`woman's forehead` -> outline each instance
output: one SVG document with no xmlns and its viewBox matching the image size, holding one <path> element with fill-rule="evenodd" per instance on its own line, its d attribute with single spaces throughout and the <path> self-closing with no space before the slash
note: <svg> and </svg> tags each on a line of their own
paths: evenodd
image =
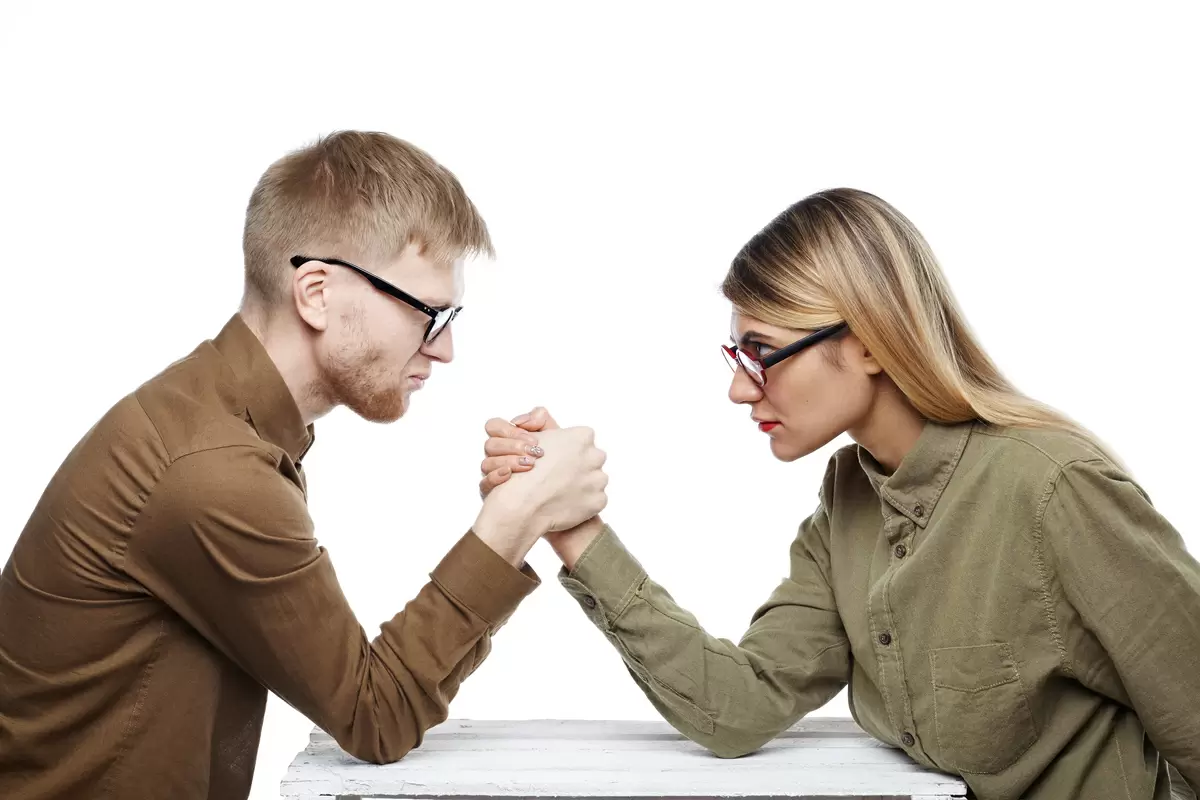
<svg viewBox="0 0 1200 800">
<path fill-rule="evenodd" d="M 749 335 L 755 333 L 768 337 L 776 338 L 786 335 L 786 329 L 766 323 L 754 317 L 734 311 L 731 316 L 730 333 L 732 339 L 736 342 Z"/>
</svg>

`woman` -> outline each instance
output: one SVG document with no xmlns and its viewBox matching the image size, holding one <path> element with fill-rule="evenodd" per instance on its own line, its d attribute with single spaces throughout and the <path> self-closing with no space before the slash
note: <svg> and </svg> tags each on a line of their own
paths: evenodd
<svg viewBox="0 0 1200 800">
<path fill-rule="evenodd" d="M 1200 782 L 1200 570 L 1181 538 L 1103 446 L 1071 420 L 1015 391 L 973 337 L 924 238 L 902 214 L 872 194 L 842 189 L 815 194 L 787 209 L 747 243 L 734 260 L 722 287 L 733 306 L 733 343 L 723 349 L 734 371 L 729 399 L 749 406 L 779 460 L 800 459 L 846 432 L 856 442 L 831 458 L 814 513 L 802 523 L 790 552 L 790 574 L 759 609 L 739 644 L 711 637 L 651 579 L 608 527 L 594 520 L 551 540 L 566 568 L 560 579 L 615 646 L 650 701 L 680 732 L 725 758 L 751 753 L 849 685 L 851 713 L 865 730 L 926 766 L 961 775 L 979 798 L 1166 798 Z M 514 421 L 491 420 L 481 487 L 486 493 L 537 462 L 526 450 L 536 431 L 554 423 L 542 409 Z"/>
</svg>

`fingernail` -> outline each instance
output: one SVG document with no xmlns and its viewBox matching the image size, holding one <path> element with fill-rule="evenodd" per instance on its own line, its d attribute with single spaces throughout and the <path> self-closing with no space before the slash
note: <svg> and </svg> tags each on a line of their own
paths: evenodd
<svg viewBox="0 0 1200 800">
<path fill-rule="evenodd" d="M 535 445 L 527 448 L 527 452 L 534 456 L 540 457 L 544 455 L 544 451 L 539 445 Z"/>
<path fill-rule="evenodd" d="M 532 460 L 528 457 L 520 457 L 519 462 L 522 465 L 530 465 Z"/>
<path fill-rule="evenodd" d="M 519 425 L 530 420 L 531 416 L 530 414 L 524 414 L 512 420 L 512 424 Z"/>
</svg>

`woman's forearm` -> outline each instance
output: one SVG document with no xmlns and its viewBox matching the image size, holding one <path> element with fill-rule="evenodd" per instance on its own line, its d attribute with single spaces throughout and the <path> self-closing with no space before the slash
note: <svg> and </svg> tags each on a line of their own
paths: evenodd
<svg viewBox="0 0 1200 800">
<path fill-rule="evenodd" d="M 603 530 L 604 524 L 598 516 L 566 531 L 551 533 L 545 537 L 562 562 L 568 572 L 572 571 L 579 558 L 587 548 L 600 534 Z"/>
</svg>

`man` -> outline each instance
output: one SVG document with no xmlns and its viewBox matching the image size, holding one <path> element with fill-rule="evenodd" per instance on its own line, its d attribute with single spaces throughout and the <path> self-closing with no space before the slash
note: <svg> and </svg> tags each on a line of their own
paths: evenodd
<svg viewBox="0 0 1200 800">
<path fill-rule="evenodd" d="M 490 638 L 539 581 L 523 558 L 539 537 L 593 517 L 606 503 L 603 459 L 586 428 L 542 440 L 540 479 L 516 481 L 489 495 L 471 530 L 455 543 L 415 598 L 368 642 L 335 579 L 329 556 L 313 537 L 302 460 L 313 441 L 313 421 L 340 405 L 380 423 L 398 419 L 437 363 L 453 359 L 452 325 L 463 290 L 463 258 L 493 252 L 486 226 L 455 177 L 421 150 L 383 133 L 340 132 L 279 160 L 265 172 L 251 196 L 244 230 L 245 290 L 242 306 L 215 336 L 116 403 L 70 452 L 33 511 L 0 578 L 0 796 L 7 800 L 155 798 L 228 800 L 248 796 L 268 688 L 307 715 L 357 758 L 392 762 L 420 743 L 425 729 L 446 719 L 448 702 L 490 650 Z"/>
</svg>

